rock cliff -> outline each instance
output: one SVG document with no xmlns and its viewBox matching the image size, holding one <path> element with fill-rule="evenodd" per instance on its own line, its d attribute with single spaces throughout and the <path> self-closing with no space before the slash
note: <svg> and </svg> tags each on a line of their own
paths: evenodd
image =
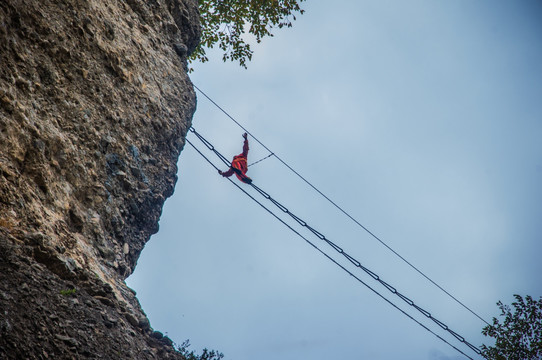
<svg viewBox="0 0 542 360">
<path fill-rule="evenodd" d="M 158 222 L 165 199 L 173 193 L 176 180 L 176 165 L 195 107 L 195 95 L 187 73 L 186 57 L 197 45 L 200 33 L 196 0 L 1 0 L 0 9 L 0 359 L 181 359 L 168 338 L 152 329 L 133 292 L 123 281 L 133 271 L 140 253 L 150 236 L 158 230 Z"/>
</svg>

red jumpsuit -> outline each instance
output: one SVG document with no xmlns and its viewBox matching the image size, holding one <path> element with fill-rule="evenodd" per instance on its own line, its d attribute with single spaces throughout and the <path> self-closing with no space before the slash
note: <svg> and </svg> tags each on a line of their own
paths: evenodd
<svg viewBox="0 0 542 360">
<path fill-rule="evenodd" d="M 244 138 L 243 151 L 241 154 L 234 156 L 229 170 L 225 172 L 219 170 L 219 174 L 225 177 L 229 177 L 235 173 L 235 174 L 240 181 L 250 184 L 253 181 L 245 174 L 248 170 L 247 159 L 249 147 L 248 144 L 247 135 L 246 132 L 243 136 Z"/>
</svg>

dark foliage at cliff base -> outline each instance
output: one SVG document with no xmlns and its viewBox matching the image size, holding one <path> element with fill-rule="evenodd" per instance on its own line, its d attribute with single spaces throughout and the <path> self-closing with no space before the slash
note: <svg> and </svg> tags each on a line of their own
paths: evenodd
<svg viewBox="0 0 542 360">
<path fill-rule="evenodd" d="M 224 358 L 223 354 L 214 350 L 203 349 L 201 356 L 197 354 L 193 351 L 189 350 L 190 344 L 188 339 L 180 345 L 175 346 L 178 352 L 182 354 L 187 360 L 219 360 Z"/>
</svg>

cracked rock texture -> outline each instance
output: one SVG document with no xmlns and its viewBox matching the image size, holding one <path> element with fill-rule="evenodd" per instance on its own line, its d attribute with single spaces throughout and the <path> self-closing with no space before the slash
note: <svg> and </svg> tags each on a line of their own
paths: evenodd
<svg viewBox="0 0 542 360">
<path fill-rule="evenodd" d="M 176 177 L 176 163 L 195 108 L 195 95 L 187 73 L 186 57 L 197 45 L 200 32 L 196 0 L 1 0 L 0 9 L 0 359 L 183 359 L 174 351 L 171 340 L 152 329 L 133 292 L 123 281 L 133 271 L 140 253 L 150 236 L 158 230 L 158 222 L 165 199 L 173 193 Z"/>
</svg>

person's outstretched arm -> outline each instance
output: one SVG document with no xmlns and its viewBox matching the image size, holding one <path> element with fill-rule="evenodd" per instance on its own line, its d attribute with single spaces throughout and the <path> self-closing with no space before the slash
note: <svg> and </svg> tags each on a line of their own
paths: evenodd
<svg viewBox="0 0 542 360">
<path fill-rule="evenodd" d="M 244 140 L 243 149 L 243 153 L 242 153 L 245 158 L 247 158 L 248 154 L 249 148 L 247 137 L 247 133 L 244 133 L 243 136 Z"/>
</svg>

